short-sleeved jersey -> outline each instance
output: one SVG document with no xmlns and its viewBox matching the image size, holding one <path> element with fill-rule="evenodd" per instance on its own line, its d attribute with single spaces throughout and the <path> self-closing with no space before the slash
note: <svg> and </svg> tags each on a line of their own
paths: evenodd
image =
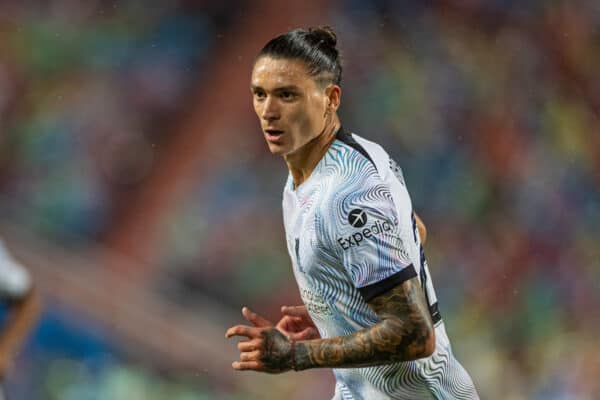
<svg viewBox="0 0 600 400">
<path fill-rule="evenodd" d="M 470 377 L 453 355 L 437 305 L 437 301 L 420 241 L 410 198 L 400 168 L 381 146 L 340 129 L 333 143 L 307 180 L 295 190 L 290 174 L 283 193 L 283 210 L 287 244 L 302 299 L 323 338 L 347 335 L 375 324 L 381 320 L 366 302 L 411 278 L 418 277 L 427 299 L 436 331 L 436 349 L 432 356 L 418 360 L 371 367 L 334 369 L 336 380 L 335 399 L 472 399 L 478 398 Z"/>
</svg>

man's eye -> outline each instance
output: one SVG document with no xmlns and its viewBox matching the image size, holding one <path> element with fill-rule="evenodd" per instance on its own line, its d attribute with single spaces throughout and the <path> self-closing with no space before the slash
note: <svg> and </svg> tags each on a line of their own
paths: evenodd
<svg viewBox="0 0 600 400">
<path fill-rule="evenodd" d="M 286 91 L 281 93 L 281 97 L 285 100 L 290 100 L 294 98 L 295 98 L 295 93 Z"/>
<path fill-rule="evenodd" d="M 263 92 L 255 92 L 254 95 L 257 99 L 262 99 L 266 97 L 265 93 Z"/>
</svg>

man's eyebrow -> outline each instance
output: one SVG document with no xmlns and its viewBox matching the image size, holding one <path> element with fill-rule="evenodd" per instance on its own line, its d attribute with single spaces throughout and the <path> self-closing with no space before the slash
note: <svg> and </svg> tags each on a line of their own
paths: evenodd
<svg viewBox="0 0 600 400">
<path fill-rule="evenodd" d="M 295 85 L 287 85 L 289 86 L 284 86 L 275 88 L 274 91 L 295 91 L 299 90 L 299 87 Z"/>
<path fill-rule="evenodd" d="M 298 91 L 299 87 L 295 85 L 289 85 L 287 86 L 283 86 L 274 88 L 273 90 L 274 92 L 289 91 Z M 265 91 L 263 90 L 266 90 L 259 86 L 254 85 L 250 85 L 251 92 L 252 91 L 261 90 Z"/>
</svg>

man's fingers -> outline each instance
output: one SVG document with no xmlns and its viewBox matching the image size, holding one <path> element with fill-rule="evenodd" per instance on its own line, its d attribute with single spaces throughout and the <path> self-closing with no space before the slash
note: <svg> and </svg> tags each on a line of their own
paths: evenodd
<svg viewBox="0 0 600 400">
<path fill-rule="evenodd" d="M 260 360 L 261 352 L 260 350 L 253 350 L 255 351 L 246 352 L 242 352 L 240 355 L 240 361 L 244 362 L 249 361 L 258 361 Z"/>
<path fill-rule="evenodd" d="M 237 347 L 240 352 L 247 352 L 255 350 L 259 348 L 260 348 L 260 339 L 252 339 L 254 340 L 243 341 L 238 343 Z"/>
<path fill-rule="evenodd" d="M 306 340 L 305 336 L 304 338 L 302 334 L 303 333 L 287 333 L 286 337 L 290 340 L 298 341 L 302 340 Z"/>
<path fill-rule="evenodd" d="M 284 316 L 279 322 L 276 327 L 287 331 L 294 330 L 296 326 L 302 322 L 302 319 L 298 317 Z"/>
<path fill-rule="evenodd" d="M 317 331 L 313 328 L 309 327 L 300 332 L 294 333 L 289 333 L 288 336 L 289 339 L 298 341 L 299 340 L 305 340 L 314 339 L 320 337 L 320 336 Z"/>
<path fill-rule="evenodd" d="M 237 325 L 230 328 L 226 331 L 225 337 L 229 338 L 233 336 L 244 336 L 253 339 L 261 336 L 261 329 L 256 327 L 252 327 L 244 325 Z"/>
<path fill-rule="evenodd" d="M 252 311 L 247 307 L 243 307 L 242 312 L 244 318 L 253 324 L 258 327 L 268 327 L 273 326 L 273 323 L 265 318 L 256 313 Z"/>
<path fill-rule="evenodd" d="M 282 306 L 281 309 L 282 314 L 289 316 L 298 317 L 304 317 L 308 316 L 308 314 L 305 306 Z"/>
<path fill-rule="evenodd" d="M 257 361 L 253 361 L 239 362 L 237 361 L 232 363 L 232 365 L 233 369 L 238 370 L 261 370 L 262 368 L 262 363 Z"/>
</svg>

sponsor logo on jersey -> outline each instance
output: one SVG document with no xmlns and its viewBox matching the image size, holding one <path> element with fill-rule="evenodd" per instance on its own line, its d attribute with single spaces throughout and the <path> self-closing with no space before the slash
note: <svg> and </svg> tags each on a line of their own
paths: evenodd
<svg viewBox="0 0 600 400">
<path fill-rule="evenodd" d="M 351 226 L 358 228 L 363 227 L 367 222 L 367 215 L 365 211 L 361 209 L 354 209 L 349 213 L 348 220 Z"/>
<path fill-rule="evenodd" d="M 345 251 L 353 247 L 358 247 L 365 238 L 370 238 L 373 236 L 392 231 L 392 225 L 388 221 L 384 221 L 376 220 L 373 224 L 347 237 L 342 237 L 337 239 L 338 242 Z M 364 221 L 366 221 L 366 212 L 364 215 Z M 362 223 L 363 224 L 356 227 L 362 227 L 366 224 Z M 349 216 L 349 222 L 351 219 Z M 357 211 L 353 210 L 352 212 Z"/>
</svg>

